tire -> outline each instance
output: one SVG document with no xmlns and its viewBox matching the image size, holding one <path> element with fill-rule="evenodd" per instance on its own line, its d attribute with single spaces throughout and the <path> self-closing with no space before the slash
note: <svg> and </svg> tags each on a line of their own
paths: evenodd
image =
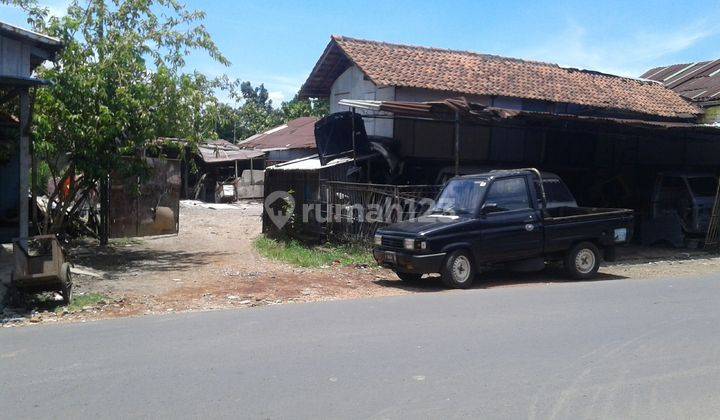
<svg viewBox="0 0 720 420">
<path fill-rule="evenodd" d="M 476 269 L 471 255 L 465 250 L 457 250 L 450 253 L 443 264 L 441 274 L 441 278 L 444 284 L 450 288 L 466 289 L 472 286 L 476 273 Z"/>
<path fill-rule="evenodd" d="M 395 272 L 396 274 L 400 279 L 401 280 L 405 282 L 417 282 L 421 279 L 422 275 L 422 274 L 411 273 L 403 272 Z"/>
<path fill-rule="evenodd" d="M 72 297 L 72 291 L 73 287 L 70 268 L 70 263 L 63 263 L 60 270 L 59 276 L 61 283 L 61 293 L 65 304 L 70 304 Z"/>
<path fill-rule="evenodd" d="M 588 279 L 595 276 L 600 266 L 601 255 L 597 247 L 593 244 L 589 242 L 583 242 L 575 245 L 566 255 L 564 262 L 565 269 L 569 276 L 576 279 Z"/>
</svg>

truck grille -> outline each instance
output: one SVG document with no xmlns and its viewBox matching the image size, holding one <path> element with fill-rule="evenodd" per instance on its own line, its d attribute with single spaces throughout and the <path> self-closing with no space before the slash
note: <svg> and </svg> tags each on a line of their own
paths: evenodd
<svg viewBox="0 0 720 420">
<path fill-rule="evenodd" d="M 391 237 L 383 236 L 382 239 L 382 245 L 385 247 L 399 249 L 403 249 L 403 238 Z"/>
</svg>

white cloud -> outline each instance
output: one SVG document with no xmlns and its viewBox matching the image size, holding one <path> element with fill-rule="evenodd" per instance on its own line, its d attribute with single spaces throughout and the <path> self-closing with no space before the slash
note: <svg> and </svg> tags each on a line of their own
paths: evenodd
<svg viewBox="0 0 720 420">
<path fill-rule="evenodd" d="M 711 26 L 703 22 L 698 22 L 693 25 L 686 25 L 678 29 L 659 32 L 640 31 L 624 37 L 610 37 L 608 41 L 593 40 L 585 27 L 572 20 L 560 32 L 551 36 L 549 40 L 535 47 L 531 47 L 519 52 L 519 56 L 531 59 L 556 63 L 562 66 L 589 69 L 630 77 L 637 77 L 654 66 L 673 63 L 673 55 L 684 51 L 700 42 L 720 33 L 720 28 Z"/>
<path fill-rule="evenodd" d="M 70 0 L 60 0 L 56 1 L 51 1 L 43 4 L 47 7 L 48 11 L 51 16 L 61 17 L 66 15 L 68 7 L 70 4 Z"/>
<path fill-rule="evenodd" d="M 49 15 L 59 17 L 65 16 L 67 14 L 67 10 L 70 4 L 70 0 L 53 0 L 51 1 L 43 1 L 39 2 L 39 6 L 46 8 L 48 11 Z M 19 16 L 21 16 L 23 21 L 27 18 L 27 14 L 23 10 L 16 6 L 6 5 L 0 5 L 0 10 L 6 9 L 13 12 Z"/>
<path fill-rule="evenodd" d="M 285 99 L 285 95 L 283 92 L 279 91 L 270 91 L 268 94 L 270 100 L 272 100 L 274 106 L 276 107 L 280 105 Z"/>
</svg>

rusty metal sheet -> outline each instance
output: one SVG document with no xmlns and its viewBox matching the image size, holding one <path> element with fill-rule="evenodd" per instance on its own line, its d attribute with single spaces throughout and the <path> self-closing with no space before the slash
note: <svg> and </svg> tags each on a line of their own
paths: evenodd
<svg viewBox="0 0 720 420">
<path fill-rule="evenodd" d="M 179 228 L 179 206 L 181 183 L 180 161 L 173 159 L 146 158 L 147 163 L 151 169 L 149 179 L 144 182 L 140 183 L 137 178 L 123 181 L 119 180 L 113 180 L 110 194 L 110 219 L 109 236 L 113 238 L 120 237 L 147 236 L 177 233 Z"/>
</svg>

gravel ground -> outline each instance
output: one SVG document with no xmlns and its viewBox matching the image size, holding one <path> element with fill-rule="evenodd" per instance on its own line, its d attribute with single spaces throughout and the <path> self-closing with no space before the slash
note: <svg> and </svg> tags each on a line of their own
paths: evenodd
<svg viewBox="0 0 720 420">
<path fill-rule="evenodd" d="M 394 295 L 425 292 L 442 292 L 441 284 L 437 278 L 424 279 L 414 284 L 401 283 L 392 272 L 377 267 L 355 266 L 335 266 L 316 269 L 299 268 L 268 260 L 257 253 L 251 242 L 260 234 L 262 203 L 250 202 L 227 205 L 202 205 L 196 202 L 183 202 L 181 206 L 179 235 L 115 241 L 106 249 L 99 249 L 93 244 L 80 244 L 68 249 L 75 266 L 75 295 L 98 293 L 107 297 L 101 301 L 71 313 L 55 312 L 55 303 L 49 302 L 32 311 L 8 310 L 0 314 L 0 321 L 6 326 L 37 322 L 87 321 L 95 319 L 186 311 L 200 311 L 217 309 Z M 664 276 L 692 276 L 715 272 L 720 268 L 720 258 L 700 251 L 629 247 L 619 251 L 619 262 L 602 266 L 598 280 L 626 280 Z M 475 288 L 512 287 L 543 287 L 550 283 L 567 282 L 560 268 L 551 268 L 541 273 L 523 274 L 498 271 L 484 273 Z"/>
</svg>

